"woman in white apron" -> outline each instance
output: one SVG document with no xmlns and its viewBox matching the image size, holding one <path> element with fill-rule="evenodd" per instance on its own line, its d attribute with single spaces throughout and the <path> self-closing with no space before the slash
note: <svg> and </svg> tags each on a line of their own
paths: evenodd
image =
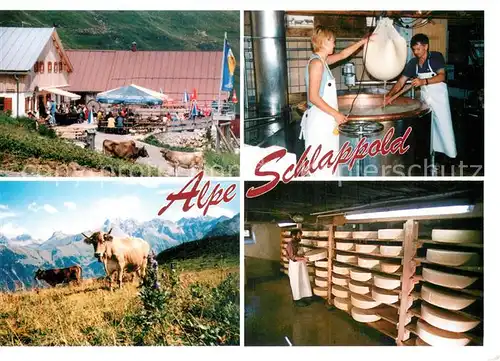
<svg viewBox="0 0 500 361">
<path fill-rule="evenodd" d="M 446 83 L 442 82 L 427 85 L 428 81 L 422 82 L 418 82 L 414 80 L 412 84 L 416 85 L 421 84 L 421 99 L 427 103 L 431 107 L 432 111 L 431 142 L 431 153 L 436 152 L 444 153 L 451 158 L 455 158 L 457 154 L 454 134 L 450 109 L 448 92 Z M 424 80 L 429 79 L 437 75 L 432 69 L 428 56 L 427 61 L 429 72 L 419 72 L 418 62 L 416 66 L 416 71 L 418 79 Z"/>
<path fill-rule="evenodd" d="M 289 260 L 288 274 L 292 293 L 293 300 L 297 305 L 302 306 L 305 299 L 312 297 L 312 293 L 309 276 L 306 263 L 307 259 L 299 254 L 299 243 L 301 239 L 302 231 L 297 229 L 291 231 L 292 240 L 287 244 L 287 256 Z"/>
<path fill-rule="evenodd" d="M 338 53 L 333 55 L 335 47 L 335 37 L 332 30 L 322 26 L 316 26 L 312 37 L 313 53 L 306 66 L 305 79 L 307 94 L 307 102 L 308 108 L 302 118 L 299 139 L 304 139 L 306 149 L 311 145 L 310 158 L 320 144 L 322 148 L 320 155 L 315 162 L 318 162 L 328 151 L 333 151 L 333 160 L 339 151 L 339 132 L 338 125 L 347 121 L 346 116 L 338 111 L 336 82 L 328 66 L 346 58 L 366 44 L 368 38 L 361 40 Z M 315 177 L 328 178 L 338 175 L 338 167 L 334 174 L 331 168 L 325 167 L 321 170 L 317 170 L 309 176 Z"/>
</svg>

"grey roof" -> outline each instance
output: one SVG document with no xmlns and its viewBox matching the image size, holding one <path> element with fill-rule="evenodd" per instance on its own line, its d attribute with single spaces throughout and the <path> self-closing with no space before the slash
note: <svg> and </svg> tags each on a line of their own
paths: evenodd
<svg viewBox="0 0 500 361">
<path fill-rule="evenodd" d="M 49 40 L 55 28 L 26 28 L 4 27 L 0 27 L 0 71 L 20 71 L 18 72 L 28 71 L 31 69 Z"/>
</svg>

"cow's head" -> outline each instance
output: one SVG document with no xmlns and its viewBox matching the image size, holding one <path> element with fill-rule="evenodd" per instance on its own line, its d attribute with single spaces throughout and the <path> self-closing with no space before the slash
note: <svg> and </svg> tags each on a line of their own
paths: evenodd
<svg viewBox="0 0 500 361">
<path fill-rule="evenodd" d="M 94 246 L 94 255 L 101 263 L 106 247 L 105 243 L 113 241 L 113 237 L 111 234 L 112 228 L 106 233 L 102 232 L 98 231 L 99 232 L 94 232 L 91 236 L 87 236 L 83 233 L 81 234 L 85 237 L 84 242 L 90 244 Z"/>
<path fill-rule="evenodd" d="M 40 280 L 43 279 L 45 273 L 46 272 L 40 269 L 38 269 L 35 274 L 35 278 L 36 280 Z"/>
<path fill-rule="evenodd" d="M 143 157 L 149 157 L 149 155 L 145 147 L 146 146 L 142 146 L 144 147 L 138 148 L 138 156 Z"/>
</svg>

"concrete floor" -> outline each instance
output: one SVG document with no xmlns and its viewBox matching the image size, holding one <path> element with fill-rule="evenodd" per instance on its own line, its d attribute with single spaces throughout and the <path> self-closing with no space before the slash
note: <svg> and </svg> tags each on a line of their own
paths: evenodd
<svg viewBox="0 0 500 361">
<path fill-rule="evenodd" d="M 284 276 L 279 278 L 260 282 L 249 280 L 245 290 L 245 346 L 287 346 L 285 336 L 289 339 L 294 346 L 395 346 L 395 341 L 372 328 L 355 321 L 345 312 L 334 308 L 330 308 L 325 305 L 325 301 L 321 298 L 317 298 L 312 304 L 306 307 L 297 307 L 293 304 L 288 277 Z"/>
</svg>

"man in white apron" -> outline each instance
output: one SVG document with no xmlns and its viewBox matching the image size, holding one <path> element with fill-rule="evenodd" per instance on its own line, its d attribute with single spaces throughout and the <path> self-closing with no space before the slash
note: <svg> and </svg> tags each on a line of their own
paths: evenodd
<svg viewBox="0 0 500 361">
<path fill-rule="evenodd" d="M 451 115 L 447 86 L 445 82 L 444 58 L 440 52 L 428 52 L 429 40 L 427 36 L 423 34 L 417 34 L 411 38 L 411 47 L 415 57 L 408 62 L 401 76 L 386 97 L 388 99 L 403 87 L 408 78 L 417 78 L 412 81 L 412 86 L 421 88 L 421 99 L 427 103 L 432 110 L 431 143 L 431 151 L 432 163 L 434 167 L 434 152 L 438 152 L 446 154 L 450 158 L 455 158 L 457 153 Z"/>
<path fill-rule="evenodd" d="M 309 276 L 306 263 L 307 258 L 300 255 L 299 246 L 302 234 L 301 229 L 295 229 L 291 231 L 292 240 L 287 244 L 287 256 L 289 260 L 288 275 L 289 277 L 292 294 L 293 299 L 296 305 L 301 306 L 307 305 L 309 300 L 308 299 L 312 297 L 312 293 Z"/>
</svg>

